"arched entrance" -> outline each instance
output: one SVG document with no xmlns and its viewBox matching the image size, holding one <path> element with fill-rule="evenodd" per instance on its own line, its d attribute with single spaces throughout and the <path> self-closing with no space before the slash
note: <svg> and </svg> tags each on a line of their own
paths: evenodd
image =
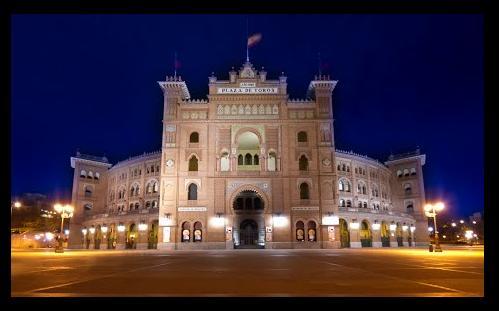
<svg viewBox="0 0 499 311">
<path fill-rule="evenodd" d="M 258 248 L 258 225 L 256 221 L 252 219 L 246 219 L 241 222 L 239 229 L 239 239 L 240 243 L 238 248 Z"/>
<path fill-rule="evenodd" d="M 389 229 L 388 224 L 384 221 L 382 221 L 381 226 L 381 237 L 382 247 L 390 247 L 390 242 Z"/>
<path fill-rule="evenodd" d="M 108 238 L 107 245 L 108 249 L 115 249 L 116 247 L 116 241 L 117 237 L 116 228 L 115 224 L 111 224 L 109 227 L 108 232 Z"/>
<path fill-rule="evenodd" d="M 96 230 L 94 236 L 94 248 L 96 249 L 100 249 L 101 241 L 102 241 L 102 237 L 101 226 L 99 225 L 97 225 Z"/>
<path fill-rule="evenodd" d="M 361 246 L 364 247 L 372 247 L 372 233 L 370 229 L 369 224 L 366 220 L 363 220 L 361 224 L 360 234 Z"/>
<path fill-rule="evenodd" d="M 133 222 L 132 224 L 130 224 L 128 232 L 127 230 L 126 239 L 126 248 L 129 249 L 136 249 L 136 240 L 138 236 L 137 231 L 137 227 Z"/>
<path fill-rule="evenodd" d="M 154 220 L 151 224 L 148 237 L 148 249 L 155 249 L 157 248 L 158 236 L 158 224 L 159 224 L 158 220 Z"/>
<path fill-rule="evenodd" d="M 397 242 L 399 247 L 403 246 L 403 236 L 401 224 L 397 222 L 396 227 L 396 236 Z"/>
<path fill-rule="evenodd" d="M 346 248 L 350 247 L 350 239 L 347 222 L 343 219 L 340 219 L 339 221 L 340 227 L 340 234 L 341 248 Z"/>
<path fill-rule="evenodd" d="M 242 190 L 235 198 L 233 202 L 234 216 L 234 248 L 265 248 L 265 236 L 264 207 L 264 201 L 256 191 L 252 190 Z"/>
</svg>

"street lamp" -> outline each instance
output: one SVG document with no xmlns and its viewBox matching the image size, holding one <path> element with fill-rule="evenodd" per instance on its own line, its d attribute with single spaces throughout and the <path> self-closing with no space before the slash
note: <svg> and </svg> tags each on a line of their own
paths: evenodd
<svg viewBox="0 0 499 311">
<path fill-rule="evenodd" d="M 13 202 L 11 202 L 11 213 L 12 215 L 13 208 L 14 206 L 17 210 L 18 209 L 22 206 L 21 202 L 17 201 Z"/>
<path fill-rule="evenodd" d="M 61 226 L 59 244 L 56 248 L 56 252 L 62 252 L 64 251 L 63 240 L 62 235 L 63 237 L 64 229 L 64 218 L 71 218 L 73 215 L 74 207 L 68 204 L 64 205 L 58 204 L 54 204 L 54 209 L 57 213 L 61 214 Z"/>
<path fill-rule="evenodd" d="M 436 222 L 436 218 L 437 212 L 439 212 L 443 210 L 445 206 L 444 207 L 444 203 L 440 202 L 439 202 L 435 204 L 426 204 L 424 208 L 426 216 L 429 217 L 433 217 L 434 221 L 434 227 L 435 231 L 434 235 L 435 239 L 435 252 L 442 252 L 442 250 L 439 243 L 438 236 L 438 230 Z M 431 249 L 430 247 L 430 251 L 432 251 Z"/>
</svg>

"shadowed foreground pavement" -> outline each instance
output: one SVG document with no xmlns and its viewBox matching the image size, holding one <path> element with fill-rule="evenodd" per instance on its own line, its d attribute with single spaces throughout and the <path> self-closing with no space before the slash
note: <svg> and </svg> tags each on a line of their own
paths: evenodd
<svg viewBox="0 0 499 311">
<path fill-rule="evenodd" d="M 62 296 L 261 296 L 468 296 L 482 297 L 484 292 L 483 249 L 471 246 L 446 250 L 442 253 L 429 253 L 427 249 L 348 249 L 326 250 L 253 250 L 187 251 L 80 251 L 70 250 L 58 255 L 52 250 L 12 251 L 11 284 L 12 297 L 39 296 L 45 297 Z"/>
</svg>

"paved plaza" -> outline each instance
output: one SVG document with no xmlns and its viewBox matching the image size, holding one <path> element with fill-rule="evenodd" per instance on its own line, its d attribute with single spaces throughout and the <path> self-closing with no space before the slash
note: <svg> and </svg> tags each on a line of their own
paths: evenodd
<svg viewBox="0 0 499 311">
<path fill-rule="evenodd" d="M 223 250 L 201 251 L 164 251 L 158 250 L 136 251 L 114 251 L 68 250 L 62 254 L 57 254 L 52 250 L 13 250 L 11 260 L 11 296 L 16 297 L 114 296 L 148 297 L 155 296 L 191 296 L 214 297 L 224 296 L 297 297 L 326 296 L 330 297 L 347 296 L 413 297 L 418 296 L 481 297 L 484 292 L 483 248 L 473 246 L 447 249 L 442 253 L 431 253 L 426 249 L 378 249 L 290 250 Z"/>
</svg>

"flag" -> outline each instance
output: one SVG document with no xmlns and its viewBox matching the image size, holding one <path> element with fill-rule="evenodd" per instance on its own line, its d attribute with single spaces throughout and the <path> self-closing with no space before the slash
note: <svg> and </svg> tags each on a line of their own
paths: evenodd
<svg viewBox="0 0 499 311">
<path fill-rule="evenodd" d="M 249 47 L 251 47 L 258 43 L 261 40 L 262 36 L 260 33 L 257 33 L 252 35 L 248 38 L 247 45 Z"/>
</svg>

